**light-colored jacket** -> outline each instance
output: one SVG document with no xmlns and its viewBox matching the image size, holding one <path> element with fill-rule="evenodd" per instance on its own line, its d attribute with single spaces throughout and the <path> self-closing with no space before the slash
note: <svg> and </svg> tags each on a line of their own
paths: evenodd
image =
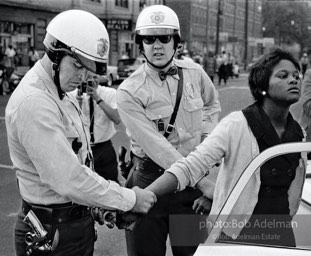
<svg viewBox="0 0 311 256">
<path fill-rule="evenodd" d="M 30 203 L 46 205 L 66 203 L 71 201 L 82 205 L 106 208 L 117 208 L 125 211 L 131 209 L 134 205 L 136 200 L 135 191 L 120 187 L 117 183 L 108 181 L 98 175 L 85 165 L 87 154 L 90 150 L 89 135 L 86 124 L 82 122 L 81 112 L 75 98 L 67 95 L 60 101 L 55 84 L 43 67 L 40 60 L 35 65 L 25 76 L 11 96 L 6 108 L 5 118 L 11 159 L 17 176 L 20 192 L 23 199 Z M 81 141 L 82 145 L 76 154 L 72 148 L 74 140 Z"/>
<path fill-rule="evenodd" d="M 185 159 L 180 160 L 173 165 L 167 171 L 172 173 L 177 177 L 180 191 L 187 186 L 195 186 L 203 177 L 208 176 L 213 167 L 219 160 L 223 158 L 222 163 L 217 178 L 215 188 L 206 187 L 205 194 L 209 194 L 213 189 L 213 203 L 210 216 L 215 216 L 219 213 L 227 198 L 243 171 L 247 166 L 259 153 L 258 143 L 249 126 L 246 119 L 241 111 L 237 111 L 230 114 L 222 120 L 210 135 Z M 258 194 L 260 187 L 260 170 L 257 170 L 248 183 L 237 201 L 233 210 L 227 220 L 228 223 L 233 223 L 233 218 L 240 223 L 247 223 L 258 201 Z M 306 168 L 306 154 L 302 153 L 299 165 L 296 170 L 296 174 L 295 178 L 292 182 L 288 192 L 290 215 L 293 216 L 297 211 L 300 203 Z M 225 233 L 230 236 L 237 236 L 242 228 L 240 227 L 224 228 Z"/>
</svg>

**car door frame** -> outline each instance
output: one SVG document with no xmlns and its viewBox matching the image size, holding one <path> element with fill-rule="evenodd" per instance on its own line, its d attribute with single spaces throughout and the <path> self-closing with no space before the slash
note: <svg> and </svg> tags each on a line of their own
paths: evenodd
<svg viewBox="0 0 311 256">
<path fill-rule="evenodd" d="M 217 216 L 214 223 L 224 223 L 227 217 L 231 212 L 238 199 L 240 195 L 251 178 L 257 170 L 259 168 L 266 162 L 272 158 L 277 156 L 291 153 L 310 152 L 311 150 L 311 142 L 298 142 L 296 143 L 286 143 L 271 147 L 267 149 L 253 159 L 251 163 L 247 166 L 236 183 L 224 204 L 221 210 Z M 215 244 L 222 230 L 222 225 L 214 225 L 210 231 L 208 236 L 204 244 L 206 245 Z"/>
</svg>

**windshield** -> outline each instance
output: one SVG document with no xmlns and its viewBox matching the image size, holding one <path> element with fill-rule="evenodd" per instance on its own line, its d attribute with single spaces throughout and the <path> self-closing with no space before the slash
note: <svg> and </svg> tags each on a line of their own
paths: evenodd
<svg viewBox="0 0 311 256">
<path fill-rule="evenodd" d="M 123 60 L 119 60 L 118 63 L 118 67 L 122 67 L 134 65 L 137 59 L 125 59 Z"/>
</svg>

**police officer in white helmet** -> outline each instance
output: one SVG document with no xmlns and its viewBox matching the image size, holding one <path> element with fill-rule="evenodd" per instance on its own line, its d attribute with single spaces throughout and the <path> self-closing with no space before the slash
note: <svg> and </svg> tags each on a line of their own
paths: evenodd
<svg viewBox="0 0 311 256">
<path fill-rule="evenodd" d="M 106 70 L 109 46 L 109 38 L 104 25 L 98 18 L 87 12 L 80 10 L 68 10 L 57 15 L 49 24 L 44 42 L 46 53 L 25 76 L 10 98 L 6 108 L 6 125 L 10 154 L 18 181 L 18 185 L 22 199 L 22 208 L 18 215 L 15 231 L 15 239 L 16 255 L 93 255 L 95 236 L 94 222 L 93 217 L 102 217 L 103 211 L 98 211 L 98 208 L 147 213 L 156 200 L 155 194 L 137 188 L 129 189 L 120 187 L 117 183 L 106 180 L 93 172 L 92 153 L 90 149 L 89 135 L 76 99 L 65 94 L 75 89 L 85 80 L 90 72 L 98 74 L 105 74 Z M 95 215 L 90 215 L 91 207 L 98 207 Z"/>
<path fill-rule="evenodd" d="M 201 67 L 197 64 L 173 59 L 177 46 L 180 41 L 180 29 L 178 17 L 172 9 L 163 5 L 155 5 L 145 8 L 139 15 L 136 25 L 136 42 L 139 46 L 141 53 L 146 57 L 146 62 L 119 86 L 117 94 L 117 101 L 119 114 L 131 137 L 131 146 L 133 167 L 127 181 L 127 187 L 139 186 L 144 189 L 157 178 L 176 161 L 188 155 L 216 126 L 220 109 L 217 92 L 210 79 Z M 181 230 L 192 219 L 186 218 L 184 222 L 173 218 L 171 223 L 169 216 L 176 214 L 185 214 L 208 213 L 210 202 L 198 189 L 186 188 L 185 190 L 163 198 L 158 198 L 158 201 L 148 214 L 138 220 L 133 231 L 126 231 L 127 251 L 129 256 L 137 255 L 164 256 L 166 249 L 166 241 L 169 230 L 171 224 Z M 196 249 L 201 237 L 197 239 L 189 239 L 197 236 L 200 231 L 184 234 L 170 233 L 173 255 L 192 255 Z M 208 182 L 204 178 L 198 183 Z M 175 239 L 182 236 L 182 240 Z M 182 241 L 188 241 L 187 245 Z"/>
</svg>

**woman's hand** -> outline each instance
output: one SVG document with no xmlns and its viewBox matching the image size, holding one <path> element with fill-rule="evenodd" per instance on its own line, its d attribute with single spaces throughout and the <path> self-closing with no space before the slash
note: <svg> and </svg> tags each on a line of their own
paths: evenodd
<svg viewBox="0 0 311 256">
<path fill-rule="evenodd" d="M 204 214 L 209 214 L 212 206 L 212 200 L 208 199 L 205 195 L 202 196 L 195 200 L 192 208 L 195 212 L 195 213 L 203 215 Z"/>
</svg>

